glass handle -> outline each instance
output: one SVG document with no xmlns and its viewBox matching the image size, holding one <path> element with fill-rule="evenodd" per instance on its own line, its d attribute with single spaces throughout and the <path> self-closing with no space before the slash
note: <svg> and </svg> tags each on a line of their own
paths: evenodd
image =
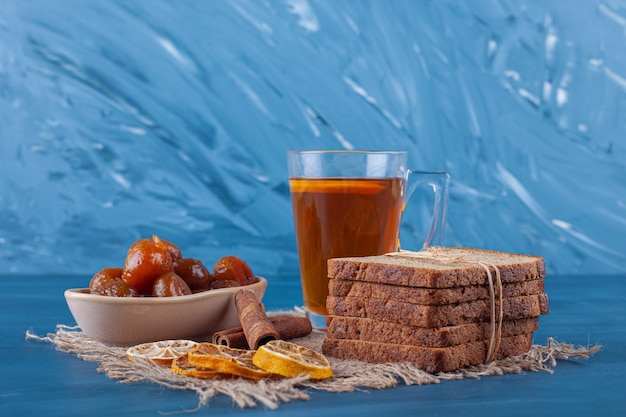
<svg viewBox="0 0 626 417">
<path fill-rule="evenodd" d="M 411 177 L 418 177 L 407 190 L 407 201 L 418 186 L 422 184 L 428 185 L 433 191 L 435 195 L 433 206 L 431 225 L 424 241 L 422 248 L 423 249 L 433 245 L 438 246 L 443 246 L 444 240 L 445 218 L 446 220 L 448 193 L 450 179 L 450 175 L 444 171 L 427 172 L 410 170 L 409 173 Z"/>
</svg>

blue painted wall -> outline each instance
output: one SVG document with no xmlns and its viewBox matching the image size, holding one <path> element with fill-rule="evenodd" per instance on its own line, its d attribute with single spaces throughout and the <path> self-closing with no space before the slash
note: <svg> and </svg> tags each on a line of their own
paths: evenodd
<svg viewBox="0 0 626 417">
<path fill-rule="evenodd" d="M 316 0 L 180 1 L 3 0 L 0 4 L 0 273 L 63 273 L 90 274 L 104 266 L 119 266 L 131 241 L 156 233 L 179 244 L 184 253 L 210 262 L 229 252 L 244 257 L 262 275 L 298 273 L 284 154 L 289 149 L 408 149 L 412 168 L 425 170 L 446 169 L 453 176 L 445 243 L 543 255 L 550 273 L 626 273 L 626 0 L 346 1 Z M 428 201 L 414 197 L 406 213 L 401 242 L 406 249 L 419 248 Z"/>
</svg>

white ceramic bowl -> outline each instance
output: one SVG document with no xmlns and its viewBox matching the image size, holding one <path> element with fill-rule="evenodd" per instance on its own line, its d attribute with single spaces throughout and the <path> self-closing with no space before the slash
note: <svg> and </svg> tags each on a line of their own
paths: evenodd
<svg viewBox="0 0 626 417">
<path fill-rule="evenodd" d="M 64 294 L 69 308 L 76 322 L 83 332 L 94 340 L 109 344 L 128 345 L 161 340 L 179 339 L 208 340 L 214 332 L 240 325 L 233 296 L 242 288 L 253 292 L 260 303 L 267 287 L 267 280 L 259 276 L 259 282 L 247 286 L 217 289 L 189 295 L 172 297 L 115 297 L 89 294 L 89 288 L 67 289 Z"/>
</svg>

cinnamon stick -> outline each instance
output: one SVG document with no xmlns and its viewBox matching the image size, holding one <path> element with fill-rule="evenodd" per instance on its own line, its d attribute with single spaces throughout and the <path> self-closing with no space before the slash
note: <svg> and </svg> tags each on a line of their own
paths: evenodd
<svg viewBox="0 0 626 417">
<path fill-rule="evenodd" d="M 312 329 L 311 323 L 309 319 L 305 317 L 279 316 L 273 316 L 270 320 L 279 334 L 281 340 L 288 340 L 305 336 L 311 333 Z M 216 332 L 212 338 L 212 342 L 218 344 L 234 348 L 249 349 L 242 326 L 238 326 L 231 328 Z"/>
<path fill-rule="evenodd" d="M 310 320 L 305 317 L 284 317 L 276 321 L 275 326 L 280 336 L 280 340 L 288 340 L 306 336 L 312 332 L 312 325 Z"/>
<path fill-rule="evenodd" d="M 242 326 L 238 326 L 220 331 L 214 333 L 212 337 L 212 343 L 222 345 L 233 348 L 245 349 L 249 349 L 248 343 Z"/>
<path fill-rule="evenodd" d="M 260 304 L 253 293 L 248 290 L 239 290 L 235 296 L 235 302 L 241 324 L 250 349 L 255 350 L 260 346 L 272 340 L 278 340 L 280 336 L 268 317 L 263 310 Z"/>
</svg>

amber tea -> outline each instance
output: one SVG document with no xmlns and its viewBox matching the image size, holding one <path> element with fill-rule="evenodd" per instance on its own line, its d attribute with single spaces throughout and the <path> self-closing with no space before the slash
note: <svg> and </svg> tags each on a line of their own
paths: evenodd
<svg viewBox="0 0 626 417">
<path fill-rule="evenodd" d="M 328 290 L 327 259 L 339 257 L 378 255 L 398 250 L 401 215 L 412 193 L 420 186 L 428 186 L 435 194 L 431 224 L 423 244 L 425 248 L 433 242 L 442 245 L 449 175 L 443 171 L 432 172 L 412 171 L 407 166 L 407 153 L 403 151 L 331 150 L 294 150 L 287 153 L 290 187 L 305 309 L 315 329 L 325 329 L 326 301 Z"/>
<path fill-rule="evenodd" d="M 312 313 L 325 316 L 326 312 L 325 304 L 328 293 L 327 260 L 336 257 L 377 255 L 397 250 L 399 230 L 404 199 L 404 178 L 290 178 L 290 186 L 305 308 Z"/>
</svg>

